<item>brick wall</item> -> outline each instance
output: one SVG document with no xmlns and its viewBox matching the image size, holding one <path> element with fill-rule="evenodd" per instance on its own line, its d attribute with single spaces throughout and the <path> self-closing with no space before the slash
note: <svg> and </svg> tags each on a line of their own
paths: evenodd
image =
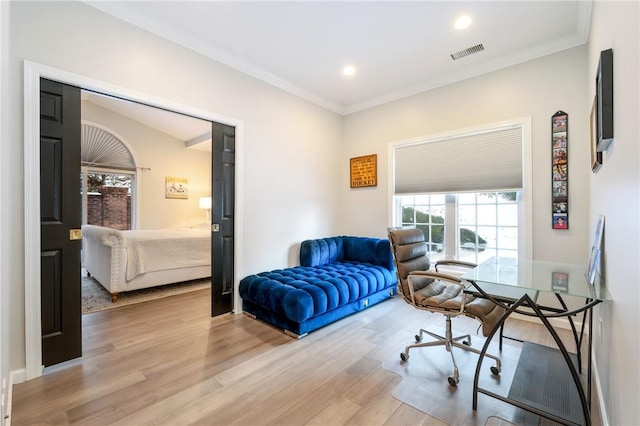
<svg viewBox="0 0 640 426">
<path fill-rule="evenodd" d="M 103 226 L 121 230 L 126 230 L 131 229 L 131 197 L 127 195 L 128 189 L 124 187 L 116 187 L 104 186 L 100 189 L 101 193 L 92 193 L 88 194 L 87 209 L 87 220 L 88 224 Z"/>
</svg>

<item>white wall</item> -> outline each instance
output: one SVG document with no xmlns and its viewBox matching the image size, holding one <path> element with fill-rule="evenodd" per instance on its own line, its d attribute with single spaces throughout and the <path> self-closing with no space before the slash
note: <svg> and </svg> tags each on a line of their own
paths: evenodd
<svg viewBox="0 0 640 426">
<path fill-rule="evenodd" d="M 89 102 L 82 101 L 82 119 L 104 126 L 121 137 L 134 154 L 138 166 L 143 168 L 138 170 L 137 215 L 137 229 L 156 229 L 190 227 L 207 222 L 206 211 L 199 209 L 199 197 L 210 197 L 211 175 L 211 153 L 186 148 L 185 142 L 116 113 Z M 165 199 L 165 180 L 167 176 L 188 178 L 189 199 Z"/>
<path fill-rule="evenodd" d="M 3 56 L 3 66 L 7 64 L 8 75 L 3 80 L 3 136 L 1 193 L 13 203 L 2 203 L 3 232 L 1 257 L 3 261 L 2 279 L 7 310 L 3 315 L 9 330 L 2 335 L 2 348 L 7 351 L 8 370 L 25 368 L 24 311 L 24 291 L 23 130 L 23 60 L 33 61 L 133 91 L 239 120 L 243 123 L 242 147 L 243 157 L 237 159 L 244 174 L 237 177 L 244 225 L 241 238 L 235 240 L 242 252 L 242 261 L 238 268 L 243 275 L 267 269 L 290 266 L 297 261 L 297 245 L 304 239 L 335 234 L 340 218 L 338 191 L 340 187 L 339 149 L 341 137 L 341 119 L 338 115 L 118 20 L 81 3 L 53 2 L 1 2 L 5 11 L 9 9 L 10 23 L 1 29 L 11 34 L 9 55 Z"/>
<path fill-rule="evenodd" d="M 7 98 L 4 94 L 8 79 L 8 53 L 9 27 L 8 23 L 9 17 L 8 12 L 8 8 L 4 2 L 0 2 L 0 145 L 4 145 L 7 140 L 6 135 L 5 115 L 9 105 Z M 9 373 L 8 356 L 9 354 L 7 340 L 9 333 L 8 308 L 9 304 L 9 287 L 4 265 L 5 265 L 4 256 L 0 256 L 0 343 L 0 382 L 4 381 L 8 385 Z M 0 206 L 0 235 L 5 235 L 7 225 L 5 222 L 5 211 L 10 203 L 2 203 Z M 0 394 L 0 404 L 3 408 L 0 412 L 0 419 L 4 418 L 5 412 L 4 408 L 7 401 L 4 388 Z M 5 162 L 2 150 L 0 150 L 0 176 L 4 177 Z M 5 253 L 5 244 L 0 242 L 0 252 Z M 0 184 L 0 188 L 5 185 Z"/>
<path fill-rule="evenodd" d="M 605 218 L 603 277 L 614 301 L 599 306 L 595 313 L 596 362 L 610 425 L 640 425 L 640 406 L 637 401 L 640 394 L 640 348 L 638 336 L 640 325 L 639 307 L 640 303 L 640 128 L 640 45 L 639 22 L 640 6 L 638 2 L 599 1 L 594 3 L 588 53 L 588 80 L 584 90 L 589 96 L 587 103 L 591 102 L 595 95 L 595 78 L 600 51 L 613 48 L 614 76 L 614 143 L 604 155 L 602 168 L 590 177 L 590 237 L 592 237 L 598 215 L 603 214 Z M 599 330 L 598 324 L 602 318 L 602 334 Z"/>
<path fill-rule="evenodd" d="M 388 215 L 388 143 L 432 135 L 525 117 L 531 117 L 532 131 L 533 186 L 532 191 L 533 209 L 533 258 L 541 260 L 554 260 L 572 263 L 586 263 L 589 255 L 588 229 L 589 224 L 588 210 L 589 194 L 588 181 L 589 169 L 587 97 L 583 90 L 586 84 L 586 47 L 582 46 L 440 88 L 347 116 L 345 120 L 342 183 L 344 214 L 343 230 L 384 236 L 391 219 Z M 551 116 L 560 109 L 569 114 L 569 230 L 552 230 L 551 222 Z M 378 153 L 378 186 L 374 189 L 349 189 L 348 158 L 372 153 Z"/>
</svg>

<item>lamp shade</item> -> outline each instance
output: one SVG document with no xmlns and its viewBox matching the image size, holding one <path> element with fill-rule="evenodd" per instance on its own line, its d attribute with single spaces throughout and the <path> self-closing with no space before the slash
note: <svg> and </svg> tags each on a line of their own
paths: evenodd
<svg viewBox="0 0 640 426">
<path fill-rule="evenodd" d="M 199 208 L 202 209 L 207 209 L 207 210 L 211 209 L 211 197 L 201 197 L 199 200 Z"/>
</svg>

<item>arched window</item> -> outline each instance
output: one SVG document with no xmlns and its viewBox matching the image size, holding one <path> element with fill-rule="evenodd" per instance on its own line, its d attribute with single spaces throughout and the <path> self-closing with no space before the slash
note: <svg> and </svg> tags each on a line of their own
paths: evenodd
<svg viewBox="0 0 640 426">
<path fill-rule="evenodd" d="M 95 124 L 82 123 L 81 144 L 82 217 L 83 223 L 104 226 L 122 230 L 135 228 L 134 218 L 135 202 L 136 163 L 132 152 L 122 140 L 111 132 Z"/>
</svg>

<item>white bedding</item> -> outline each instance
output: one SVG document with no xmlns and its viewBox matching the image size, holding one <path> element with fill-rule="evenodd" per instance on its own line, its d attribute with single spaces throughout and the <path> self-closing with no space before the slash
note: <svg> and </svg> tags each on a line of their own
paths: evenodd
<svg viewBox="0 0 640 426">
<path fill-rule="evenodd" d="M 204 229 L 189 228 L 183 229 L 148 230 L 122 231 L 126 239 L 127 253 L 127 262 L 126 279 L 131 280 L 139 275 L 150 272 L 210 264 L 211 248 L 210 230 Z"/>
<path fill-rule="evenodd" d="M 119 231 L 111 228 L 92 225 L 82 225 L 83 241 L 83 261 L 86 271 L 111 293 L 113 301 L 117 299 L 118 293 L 161 285 L 210 277 L 211 273 L 211 236 L 209 226 L 179 229 Z"/>
</svg>

